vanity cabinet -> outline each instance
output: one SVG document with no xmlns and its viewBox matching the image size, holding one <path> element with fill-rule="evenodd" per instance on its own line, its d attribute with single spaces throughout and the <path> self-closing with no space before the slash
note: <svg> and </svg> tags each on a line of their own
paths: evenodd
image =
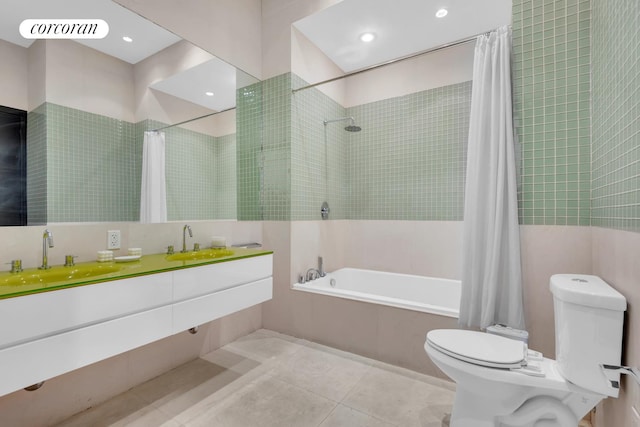
<svg viewBox="0 0 640 427">
<path fill-rule="evenodd" d="M 231 263 L 215 264 L 192 269 L 179 270 L 174 273 L 174 296 L 172 332 L 176 333 L 211 320 L 208 317 L 219 318 L 253 305 L 271 299 L 272 293 L 272 255 L 235 261 Z"/>
<path fill-rule="evenodd" d="M 271 299 L 272 295 L 272 254 L 193 267 L 0 300 L 0 396 L 138 347 Z"/>
</svg>

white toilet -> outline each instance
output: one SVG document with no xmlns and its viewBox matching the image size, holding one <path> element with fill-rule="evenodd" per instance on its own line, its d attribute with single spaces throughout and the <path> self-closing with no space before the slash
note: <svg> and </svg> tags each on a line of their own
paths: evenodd
<svg viewBox="0 0 640 427">
<path fill-rule="evenodd" d="M 605 372 L 601 365 L 620 365 L 624 312 L 626 308 L 626 299 L 597 276 L 560 274 L 552 276 L 549 282 L 554 302 L 556 345 L 556 360 L 544 358 L 538 353 L 530 351 L 523 342 L 481 332 L 462 330 L 432 330 L 427 335 L 425 350 L 433 362 L 447 375 L 458 384 L 449 427 L 574 427 L 602 398 L 618 396 L 619 373 L 613 370 Z"/>
</svg>

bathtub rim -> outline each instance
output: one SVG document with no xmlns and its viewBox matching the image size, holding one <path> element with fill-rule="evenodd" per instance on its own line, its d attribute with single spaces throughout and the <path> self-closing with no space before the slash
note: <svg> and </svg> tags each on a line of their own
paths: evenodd
<svg viewBox="0 0 640 427">
<path fill-rule="evenodd" d="M 308 285 L 310 281 L 303 284 L 295 282 L 291 286 L 292 290 L 333 297 L 336 298 L 342 298 L 367 303 L 388 306 L 413 311 L 443 316 L 453 318 L 459 318 L 459 309 L 455 309 L 429 304 L 416 303 L 403 299 L 379 296 L 370 297 L 367 295 L 374 295 L 360 292 L 343 289 L 333 290 L 330 288 L 314 288 Z M 437 278 L 429 276 L 422 276 L 410 274 L 349 267 L 345 267 L 326 274 L 331 274 L 341 270 L 351 270 L 362 271 L 401 276 L 408 276 L 456 282 L 460 283 L 459 280 L 444 278 Z"/>
</svg>

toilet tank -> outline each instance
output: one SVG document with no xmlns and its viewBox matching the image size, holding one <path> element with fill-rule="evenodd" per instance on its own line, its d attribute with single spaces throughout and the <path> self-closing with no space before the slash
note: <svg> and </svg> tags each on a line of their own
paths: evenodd
<svg viewBox="0 0 640 427">
<path fill-rule="evenodd" d="M 626 298 L 597 276 L 570 274 L 558 274 L 551 277 L 550 286 L 554 302 L 556 349 L 556 359 L 560 373 L 570 382 L 596 393 L 616 397 L 619 389 L 612 387 L 599 364 L 620 365 L 621 358 L 624 312 L 626 308 Z M 612 376 L 608 376 L 619 381 L 619 374 Z"/>
</svg>

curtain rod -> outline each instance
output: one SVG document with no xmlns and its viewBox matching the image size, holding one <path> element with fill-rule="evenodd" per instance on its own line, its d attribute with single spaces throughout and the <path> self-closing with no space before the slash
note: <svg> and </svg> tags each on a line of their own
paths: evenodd
<svg viewBox="0 0 640 427">
<path fill-rule="evenodd" d="M 232 107 L 227 109 L 211 113 L 184 121 L 170 125 L 165 126 L 160 128 L 151 130 L 151 132 L 157 132 L 165 129 L 184 124 L 197 120 L 215 115 L 226 112 L 231 111 L 236 109 L 236 107 Z"/>
<path fill-rule="evenodd" d="M 473 41 L 475 41 L 479 35 L 488 35 L 490 32 L 485 32 L 449 43 L 440 45 L 420 52 L 401 57 L 371 66 L 336 77 L 316 83 L 307 85 L 297 89 L 293 89 L 292 92 L 293 93 L 310 88 L 339 80 L 389 65 L 426 54 L 453 47 Z"/>
</svg>

